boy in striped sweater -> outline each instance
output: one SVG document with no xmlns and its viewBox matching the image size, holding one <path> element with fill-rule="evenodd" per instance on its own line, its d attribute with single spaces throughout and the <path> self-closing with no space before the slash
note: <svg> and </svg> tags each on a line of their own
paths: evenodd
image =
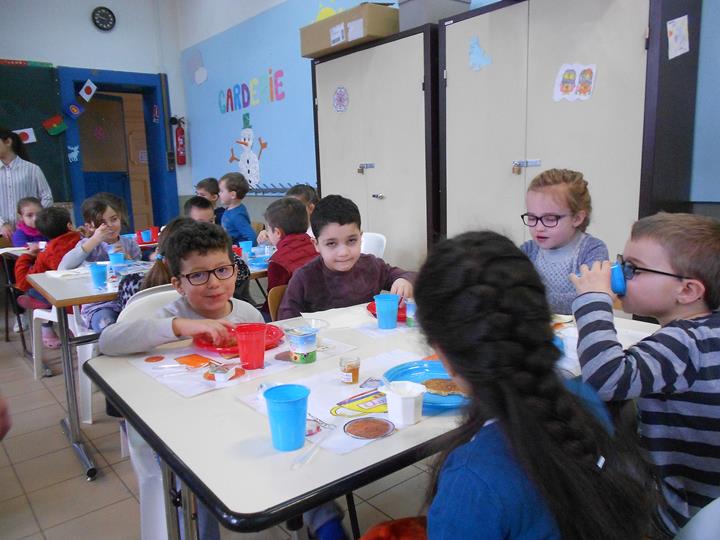
<svg viewBox="0 0 720 540">
<path fill-rule="evenodd" d="M 594 263 L 590 270 L 584 265 L 580 276 L 570 275 L 578 295 L 572 304 L 579 335 L 578 350 L 583 379 L 597 390 L 604 401 L 637 399 L 640 443 L 656 470 L 665 504 L 660 506 L 656 524 L 661 533 L 670 537 L 704 506 L 720 496 L 720 311 L 720 221 L 698 215 L 660 213 L 635 222 L 621 260 L 627 283 L 627 292 L 621 299 L 625 312 L 656 318 L 662 326 L 657 332 L 624 351 L 618 340 L 613 322 L 610 262 Z"/>
</svg>

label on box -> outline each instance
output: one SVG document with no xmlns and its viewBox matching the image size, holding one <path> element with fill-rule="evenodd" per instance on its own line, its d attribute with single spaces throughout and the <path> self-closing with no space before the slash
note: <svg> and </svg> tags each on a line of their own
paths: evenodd
<svg viewBox="0 0 720 540">
<path fill-rule="evenodd" d="M 345 36 L 345 23 L 340 23 L 330 29 L 330 45 L 333 46 L 337 45 L 345 41 L 346 37 Z"/>
<path fill-rule="evenodd" d="M 347 23 L 347 41 L 349 42 L 364 37 L 364 32 L 363 19 L 359 18 L 354 20 Z"/>
</svg>

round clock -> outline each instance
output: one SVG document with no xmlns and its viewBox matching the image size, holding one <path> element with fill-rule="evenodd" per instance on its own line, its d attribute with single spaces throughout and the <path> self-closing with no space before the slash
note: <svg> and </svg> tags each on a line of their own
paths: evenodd
<svg viewBox="0 0 720 540">
<path fill-rule="evenodd" d="M 103 31 L 109 31 L 113 29 L 116 23 L 116 18 L 114 13 L 109 8 L 101 6 L 94 9 L 91 16 L 93 24 L 99 29 Z"/>
</svg>

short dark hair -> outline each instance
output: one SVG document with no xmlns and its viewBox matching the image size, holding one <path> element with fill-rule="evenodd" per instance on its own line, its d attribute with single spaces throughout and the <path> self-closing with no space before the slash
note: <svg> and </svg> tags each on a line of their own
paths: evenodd
<svg viewBox="0 0 720 540">
<path fill-rule="evenodd" d="M 250 189 L 249 184 L 244 176 L 240 173 L 232 172 L 234 173 L 228 173 L 221 177 L 220 182 L 225 182 L 227 191 L 236 193 L 236 197 L 241 200 L 246 196 Z"/>
<path fill-rule="evenodd" d="M 180 277 L 182 260 L 186 258 L 193 253 L 204 255 L 212 251 L 223 251 L 227 253 L 230 261 L 234 261 L 231 238 L 220 226 L 213 224 L 193 221 L 192 223 L 184 224 L 174 229 L 165 242 L 163 248 L 163 254 L 167 262 L 172 277 Z"/>
<path fill-rule="evenodd" d="M 17 215 L 21 215 L 22 210 L 27 206 L 34 204 L 42 207 L 41 201 L 35 197 L 24 197 L 19 200 L 17 204 Z"/>
<path fill-rule="evenodd" d="M 328 195 L 320 200 L 310 218 L 313 234 L 317 239 L 320 235 L 323 229 L 327 224 L 336 223 L 340 225 L 355 224 L 361 229 L 361 218 L 359 210 L 356 204 L 351 200 L 338 195 Z"/>
<path fill-rule="evenodd" d="M 71 224 L 71 217 L 69 212 L 66 208 L 53 206 L 52 207 L 44 208 L 37 214 L 35 224 L 36 228 L 48 239 L 53 239 L 62 235 L 68 232 L 68 224 Z"/>
<path fill-rule="evenodd" d="M 305 184 L 299 184 L 292 187 L 286 192 L 286 196 L 294 197 L 302 199 L 306 205 L 311 204 L 315 205 L 319 202 L 319 198 L 316 190 L 312 186 Z"/>
<path fill-rule="evenodd" d="M 286 234 L 306 233 L 308 226 L 308 217 L 305 205 L 298 199 L 291 197 L 285 197 L 270 204 L 265 212 L 264 217 L 270 227 L 275 228 L 280 228 Z"/>
<path fill-rule="evenodd" d="M 209 177 L 200 181 L 196 184 L 195 189 L 202 189 L 213 195 L 219 195 L 219 184 L 217 179 L 213 177 Z"/>
<path fill-rule="evenodd" d="M 201 196 L 191 196 L 184 204 L 183 209 L 184 215 L 188 216 L 192 208 L 215 210 L 211 201 Z"/>
<path fill-rule="evenodd" d="M 98 228 L 102 222 L 102 217 L 108 208 L 112 208 L 118 215 L 123 225 L 126 223 L 127 217 L 125 210 L 124 202 L 119 197 L 115 196 L 110 197 L 104 194 L 97 194 L 87 199 L 82 203 L 81 212 L 85 223 L 89 223 Z"/>
<path fill-rule="evenodd" d="M 123 230 L 128 230 L 130 227 L 128 216 L 128 209 L 125 200 L 116 194 L 108 192 L 99 192 L 92 196 L 94 197 L 104 199 L 118 214 L 120 218 Z"/>
</svg>

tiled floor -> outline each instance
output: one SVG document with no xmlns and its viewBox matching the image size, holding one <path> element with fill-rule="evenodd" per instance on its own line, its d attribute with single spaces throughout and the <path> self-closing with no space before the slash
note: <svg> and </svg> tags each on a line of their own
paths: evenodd
<svg viewBox="0 0 720 540">
<path fill-rule="evenodd" d="M 94 540 L 139 539 L 139 515 L 137 482 L 129 460 L 121 456 L 117 420 L 104 415 L 104 398 L 97 392 L 93 399 L 94 424 L 82 426 L 83 435 L 99 469 L 97 478 L 89 483 L 58 424 L 66 409 L 65 391 L 58 351 L 46 351 L 46 361 L 57 375 L 35 382 L 29 365 L 21 358 L 21 345 L 17 334 L 12 334 L 11 342 L 0 341 L 0 394 L 8 399 L 14 426 L 0 445 L 0 535 L 2 539 Z M 362 532 L 377 522 L 421 513 L 424 494 L 430 478 L 426 462 L 404 469 L 358 490 L 354 495 Z M 222 539 L 280 540 L 291 537 L 282 527 L 275 527 L 257 534 L 237 534 L 223 529 Z M 337 501 L 345 509 L 346 503 L 343 497 Z M 349 532 L 350 526 L 346 515 L 345 526 Z"/>
</svg>

